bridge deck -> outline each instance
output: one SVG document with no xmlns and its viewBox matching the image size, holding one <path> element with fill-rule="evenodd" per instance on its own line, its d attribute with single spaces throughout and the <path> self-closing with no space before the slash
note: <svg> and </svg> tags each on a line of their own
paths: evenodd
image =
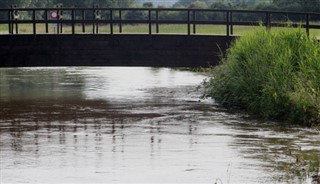
<svg viewBox="0 0 320 184">
<path fill-rule="evenodd" d="M 218 64 L 221 53 L 227 49 L 228 45 L 234 37 L 197 35 L 188 36 L 184 35 L 151 35 L 153 36 L 139 34 L 105 35 L 100 34 L 98 35 L 38 35 L 35 37 L 31 35 L 0 36 L 0 57 L 1 55 L 0 67 L 19 67 L 42 66 L 138 66 L 161 67 L 206 67 L 213 66 Z"/>
</svg>

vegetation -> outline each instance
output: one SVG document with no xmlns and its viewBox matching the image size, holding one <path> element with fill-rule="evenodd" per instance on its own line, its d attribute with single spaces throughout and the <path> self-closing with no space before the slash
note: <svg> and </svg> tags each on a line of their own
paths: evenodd
<svg viewBox="0 0 320 184">
<path fill-rule="evenodd" d="M 135 0 L 0 0 L 0 7 L 9 7 L 14 4 L 18 6 L 19 7 L 53 7 L 59 4 L 61 4 L 65 7 L 91 7 L 95 4 L 99 4 L 102 7 L 129 7 L 133 5 Z"/>
<path fill-rule="evenodd" d="M 219 103 L 228 107 L 240 107 L 259 115 L 264 118 L 286 120 L 307 125 L 320 124 L 320 50 L 319 43 L 316 39 L 308 37 L 303 30 L 297 29 L 286 31 L 270 32 L 263 29 L 249 33 L 244 37 L 240 38 L 234 42 L 223 59 L 221 65 L 213 70 L 213 77 L 204 82 L 205 92 L 205 96 L 214 98 Z"/>
<path fill-rule="evenodd" d="M 320 8 L 320 0 L 263 0 L 265 1 L 257 0 L 176 0 L 176 3 L 172 4 L 172 7 L 181 8 L 206 8 L 229 9 L 248 9 L 271 10 L 279 10 L 296 11 L 315 12 L 319 12 Z M 10 5 L 15 4 L 19 7 L 53 7 L 58 4 L 63 4 L 64 7 L 91 7 L 95 4 L 98 4 L 102 7 L 131 7 L 135 6 L 146 7 L 154 7 L 154 3 L 155 4 L 160 7 L 164 6 L 169 7 L 165 0 L 161 1 L 163 5 L 158 1 L 154 0 L 0 0 L 0 7 L 10 7 Z"/>
</svg>

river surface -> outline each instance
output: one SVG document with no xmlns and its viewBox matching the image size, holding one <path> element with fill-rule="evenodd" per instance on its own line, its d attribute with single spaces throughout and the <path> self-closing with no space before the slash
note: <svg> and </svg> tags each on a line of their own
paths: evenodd
<svg viewBox="0 0 320 184">
<path fill-rule="evenodd" d="M 195 90 L 206 76 L 200 74 L 163 68 L 82 68 L 32 68 L 0 69 L 0 98 L 1 102 L 0 123 L 0 136 L 1 162 L 0 183 L 212 183 L 311 183 L 311 176 L 319 173 L 320 161 L 320 131 L 277 122 L 263 121 L 239 111 L 229 111 L 220 107 L 211 100 L 198 100 L 202 92 Z"/>
</svg>

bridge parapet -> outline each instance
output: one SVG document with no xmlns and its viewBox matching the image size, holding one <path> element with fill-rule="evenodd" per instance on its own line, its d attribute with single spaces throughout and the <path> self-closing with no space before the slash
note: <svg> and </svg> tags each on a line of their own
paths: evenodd
<svg viewBox="0 0 320 184">
<path fill-rule="evenodd" d="M 288 20 L 294 20 L 290 23 L 290 27 L 303 27 L 309 35 L 311 29 L 320 29 L 320 13 L 235 10 L 159 8 L 101 8 L 97 7 L 89 8 L 19 8 L 13 7 L 9 9 L 0 9 L 0 63 L 0 67 L 49 66 L 139 66 L 162 67 L 207 67 L 219 64 L 221 54 L 225 52 L 230 44 L 236 37 L 234 33 L 235 26 L 265 26 L 267 30 L 276 27 L 288 27 Z M 198 28 L 203 25 L 218 25 L 224 27 L 223 35 L 198 35 Z M 145 24 L 148 30 L 142 34 L 125 34 L 122 29 L 126 26 L 131 26 Z M 161 33 L 161 27 L 168 24 L 185 26 L 182 34 L 174 34 L 174 32 Z M 22 31 L 23 25 L 29 25 L 30 31 Z M 53 26 L 56 32 L 50 32 L 49 26 Z M 171 13 L 175 15 L 170 17 Z"/>
<path fill-rule="evenodd" d="M 144 24 L 148 26 L 147 34 L 151 35 L 160 33 L 161 24 L 172 24 L 185 25 L 185 34 L 190 35 L 197 34 L 197 26 L 202 25 L 220 25 L 225 26 L 225 36 L 234 35 L 234 26 L 265 26 L 268 30 L 272 27 L 288 27 L 288 26 L 305 28 L 308 35 L 311 29 L 320 29 L 320 13 L 298 12 L 266 11 L 238 10 L 206 9 L 190 9 L 168 8 L 103 8 L 99 7 L 85 8 L 21 8 L 13 7 L 8 9 L 0 9 L 0 14 L 2 18 L 0 21 L 0 26 L 6 26 L 7 30 L 1 33 L 14 34 L 20 34 L 19 26 L 24 24 L 31 25 L 32 31 L 26 33 L 35 35 L 44 33 L 46 34 L 50 33 L 49 25 L 55 25 L 55 34 L 67 33 L 63 31 L 64 26 L 70 28 L 69 34 L 77 34 L 86 33 L 99 34 L 99 28 L 108 27 L 108 34 L 122 33 L 124 25 L 133 25 Z M 92 29 L 88 30 L 88 26 L 92 26 Z"/>
</svg>

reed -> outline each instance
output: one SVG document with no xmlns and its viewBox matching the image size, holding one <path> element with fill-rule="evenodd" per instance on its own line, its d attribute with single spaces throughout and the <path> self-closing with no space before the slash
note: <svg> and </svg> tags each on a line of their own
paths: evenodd
<svg viewBox="0 0 320 184">
<path fill-rule="evenodd" d="M 320 124 L 320 51 L 319 42 L 314 38 L 309 38 L 303 30 L 299 28 L 283 31 L 271 32 L 261 28 L 242 37 L 235 41 L 227 52 L 225 57 L 223 57 L 221 65 L 212 70 L 213 76 L 204 82 L 205 92 L 205 97 L 212 97 L 219 103 L 228 107 L 232 107 L 236 106 L 247 110 L 267 119 L 275 119 L 288 121 L 307 125 Z"/>
</svg>

